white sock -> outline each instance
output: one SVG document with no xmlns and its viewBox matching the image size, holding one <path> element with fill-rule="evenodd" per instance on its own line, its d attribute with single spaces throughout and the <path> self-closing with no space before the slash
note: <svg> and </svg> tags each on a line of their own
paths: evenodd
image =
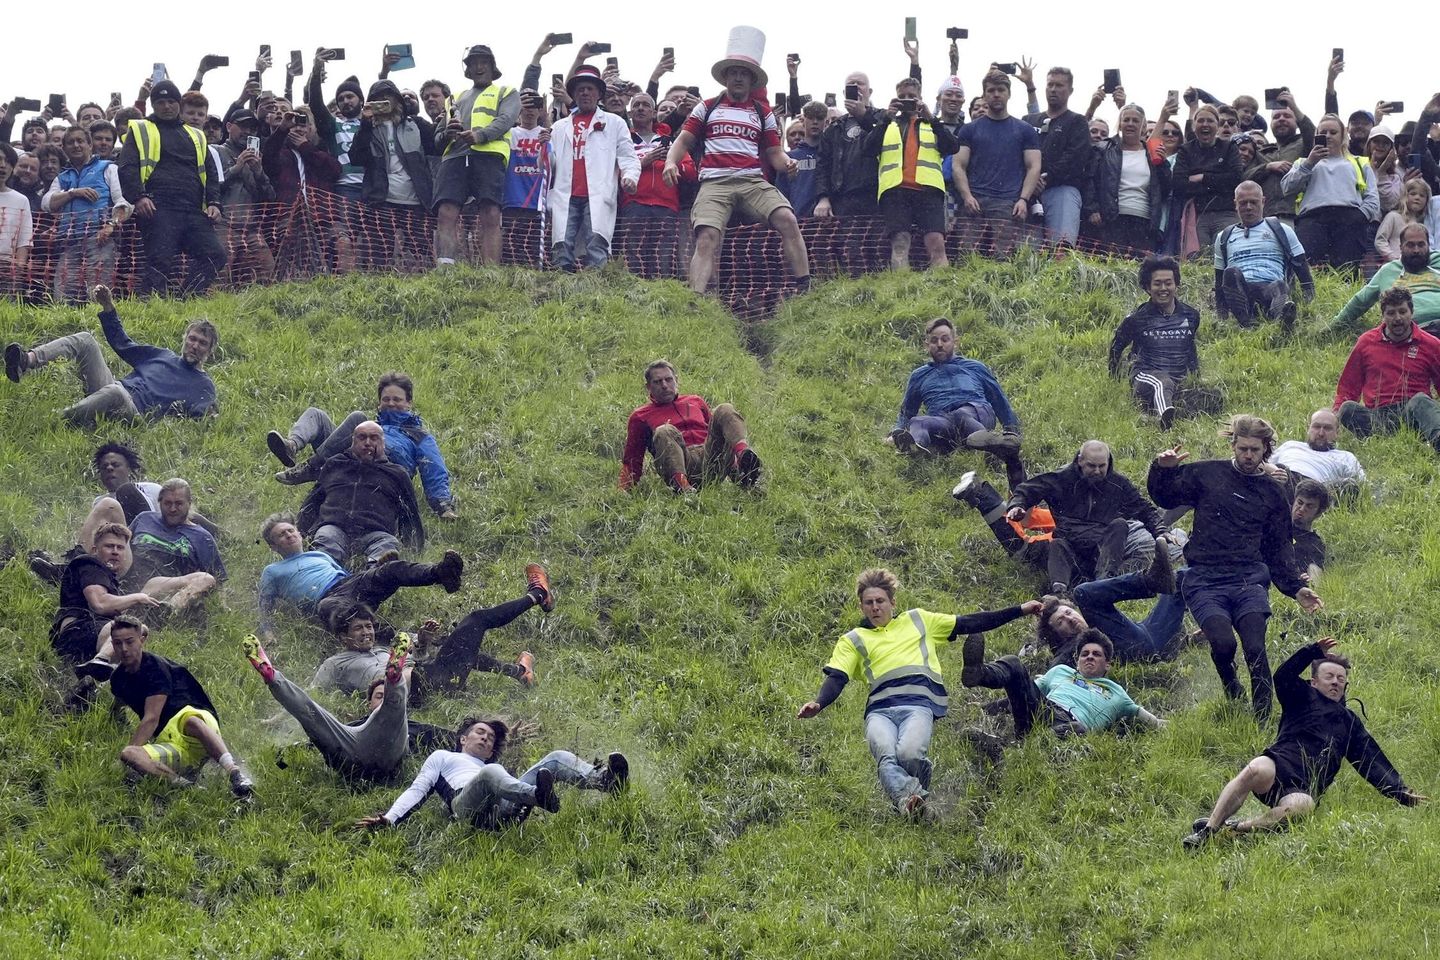
<svg viewBox="0 0 1440 960">
<path fill-rule="evenodd" d="M 237 766 L 235 761 L 231 752 L 227 751 L 218 760 L 219 765 L 227 771 L 234 770 Z"/>
</svg>

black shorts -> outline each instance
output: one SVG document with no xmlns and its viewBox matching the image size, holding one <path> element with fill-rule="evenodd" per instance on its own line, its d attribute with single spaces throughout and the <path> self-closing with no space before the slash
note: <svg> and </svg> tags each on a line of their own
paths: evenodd
<svg viewBox="0 0 1440 960">
<path fill-rule="evenodd" d="M 58 631 L 52 630 L 50 637 L 53 649 L 66 661 L 73 664 L 85 663 L 96 655 L 99 635 L 107 621 L 85 618 L 77 618 Z"/>
<path fill-rule="evenodd" d="M 492 153 L 480 153 L 467 149 L 463 154 L 444 158 L 439 163 L 434 196 L 436 204 L 448 202 L 462 206 L 471 198 L 483 203 L 502 204 L 507 162 L 499 155 Z"/>
<path fill-rule="evenodd" d="M 1276 772 L 1272 786 L 1264 792 L 1252 791 L 1255 797 L 1270 808 L 1278 805 L 1284 797 L 1299 792 L 1309 795 L 1318 802 L 1319 794 L 1309 772 L 1298 756 L 1292 756 L 1283 749 L 1278 750 L 1273 747 L 1262 754 L 1267 757 L 1275 764 Z"/>
<path fill-rule="evenodd" d="M 903 232 L 925 234 L 945 232 L 944 202 L 946 197 L 943 192 L 932 188 L 914 189 L 897 187 L 886 191 L 879 199 L 879 210 L 885 222 L 887 237 Z"/>
</svg>

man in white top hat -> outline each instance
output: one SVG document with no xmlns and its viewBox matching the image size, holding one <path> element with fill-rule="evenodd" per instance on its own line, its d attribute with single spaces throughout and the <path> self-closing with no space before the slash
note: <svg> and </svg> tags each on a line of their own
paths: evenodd
<svg viewBox="0 0 1440 960">
<path fill-rule="evenodd" d="M 771 225 L 780 235 L 783 253 L 794 289 L 801 293 L 809 287 L 808 253 L 792 208 L 779 189 L 765 179 L 761 156 L 773 168 L 794 176 L 797 164 L 784 153 L 778 125 L 762 90 L 769 80 L 760 64 L 766 37 L 757 28 L 742 26 L 731 29 L 726 56 L 712 67 L 712 77 L 726 87 L 724 93 L 696 104 L 668 152 L 663 173 L 666 184 L 675 185 L 680 179 L 679 161 L 703 142 L 699 192 L 690 214 L 696 243 L 690 269 L 690 288 L 703 294 L 711 277 L 719 244 L 732 213 L 738 211 Z"/>
</svg>

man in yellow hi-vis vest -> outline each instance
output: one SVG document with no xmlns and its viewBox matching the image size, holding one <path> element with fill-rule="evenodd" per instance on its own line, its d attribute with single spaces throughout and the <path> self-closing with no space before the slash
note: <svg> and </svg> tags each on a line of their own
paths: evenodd
<svg viewBox="0 0 1440 960">
<path fill-rule="evenodd" d="M 498 264 L 501 252 L 501 206 L 509 156 L 508 132 L 519 119 L 519 96 L 515 90 L 497 83 L 501 75 L 489 46 L 471 46 L 464 60 L 465 74 L 473 86 L 454 100 L 447 125 L 436 124 L 436 145 L 443 153 L 436 182 L 436 199 L 438 223 L 436 242 L 437 263 L 453 263 L 461 253 L 459 217 L 461 207 L 471 198 L 477 200 L 481 263 Z"/>
<path fill-rule="evenodd" d="M 170 272 L 178 253 L 185 252 L 191 259 L 189 275 L 183 288 L 185 293 L 203 293 L 226 263 L 227 254 L 212 225 L 220 217 L 221 180 L 203 133 L 182 123 L 180 93 L 173 81 L 165 80 L 155 84 L 150 94 L 152 113 L 148 118 L 131 122 L 119 159 L 119 176 L 124 197 L 134 205 L 134 218 L 139 224 L 144 243 L 146 263 L 139 292 L 167 292 Z"/>
<path fill-rule="evenodd" d="M 949 265 L 945 245 L 945 181 L 941 166 L 944 157 L 959 149 L 958 138 L 934 116 L 920 96 L 920 82 L 908 77 L 897 84 L 896 95 L 866 138 L 865 153 L 879 158 L 879 210 L 891 242 L 891 268 L 898 270 L 909 269 L 912 229 L 922 234 L 931 268 Z"/>
</svg>

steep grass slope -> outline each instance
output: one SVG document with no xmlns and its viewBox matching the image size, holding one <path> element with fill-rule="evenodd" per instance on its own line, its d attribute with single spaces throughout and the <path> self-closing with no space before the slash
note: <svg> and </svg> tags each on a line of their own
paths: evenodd
<svg viewBox="0 0 1440 960">
<path fill-rule="evenodd" d="M 1138 700 L 1175 720 L 1164 733 L 1063 742 L 1039 735 L 991 767 L 965 745 L 959 728 L 981 722 L 977 698 L 958 687 L 958 651 L 945 651 L 954 707 L 934 737 L 936 823 L 905 824 L 886 808 L 860 733 L 861 690 L 853 689 L 815 722 L 795 721 L 838 634 L 857 622 L 853 575 L 881 563 L 901 573 L 904 604 L 966 612 L 1032 597 L 1038 579 L 1005 559 L 977 517 L 949 500 L 949 487 L 978 457 L 903 461 L 882 445 L 928 316 L 954 316 L 963 352 L 992 363 L 1025 421 L 1027 451 L 1037 469 L 1061 465 L 1087 436 L 1109 439 L 1121 470 L 1138 479 L 1166 439 L 1131 408 L 1124 385 L 1103 376 L 1110 331 L 1137 299 L 1130 268 L 1081 260 L 964 264 L 945 273 L 830 282 L 752 330 L 670 283 L 464 270 L 407 281 L 359 277 L 248 291 L 191 304 L 121 304 L 135 338 L 170 344 L 190 315 L 209 315 L 222 329 L 219 420 L 108 428 L 91 437 L 59 427 L 52 412 L 76 396 L 73 374 L 62 365 L 2 387 L 0 536 L 21 548 L 66 546 L 96 487 L 85 466 L 99 438 L 131 439 L 155 477 L 188 476 L 201 507 L 223 524 L 231 580 L 200 623 L 160 630 L 152 648 L 191 664 L 216 699 L 227 739 L 259 779 L 258 801 L 238 806 L 213 775 L 196 791 L 123 786 L 115 755 L 131 731 L 102 707 L 80 718 L 58 713 L 68 683 L 45 638 L 55 599 L 17 562 L 0 571 L 0 824 L 0 942 L 10 957 L 946 957 L 1424 956 L 1435 929 L 1440 832 L 1431 809 L 1401 810 L 1346 772 L 1315 818 L 1293 833 L 1184 856 L 1177 841 L 1231 772 L 1268 741 L 1243 711 L 1223 704 L 1208 656 L 1193 649 L 1179 663 L 1118 671 Z M 298 491 L 275 484 L 262 436 L 312 402 L 338 414 L 372 405 L 375 375 L 389 367 L 407 370 L 455 477 L 463 519 L 431 526 L 431 553 L 460 548 L 468 564 L 463 593 L 413 592 L 388 608 L 397 620 L 448 617 L 519 594 L 526 560 L 548 563 L 561 605 L 488 635 L 491 652 L 536 651 L 542 683 L 531 692 L 493 675 L 474 675 L 466 699 L 428 704 L 421 718 L 447 724 L 468 713 L 498 713 L 527 726 L 506 761 L 521 768 L 553 747 L 630 754 L 636 787 L 620 799 L 566 792 L 563 812 L 496 834 L 447 823 L 436 801 L 397 831 L 360 836 L 346 825 L 385 806 L 398 789 L 350 790 L 309 753 L 277 770 L 272 748 L 291 736 L 238 647 L 253 626 L 254 584 L 269 555 L 255 533 L 265 514 L 298 505 Z M 1328 610 L 1311 619 L 1277 596 L 1271 660 L 1331 631 L 1358 660 L 1352 686 L 1391 757 L 1421 792 L 1433 792 L 1440 560 L 1435 456 L 1409 433 L 1355 445 L 1372 477 L 1371 497 L 1320 521 L 1334 560 L 1321 585 Z M 719 485 L 681 502 L 650 477 L 630 496 L 614 489 L 625 415 L 644 398 L 639 371 L 660 354 L 675 360 L 683 389 L 738 404 L 769 472 L 757 494 Z M 1347 347 L 1305 335 L 1206 326 L 1203 364 L 1237 409 L 1267 414 L 1289 438 L 1330 395 Z M 92 315 L 73 310 L 23 311 L 0 305 L 0 331 L 22 342 L 96 326 Z M 292 622 L 272 656 L 300 678 L 330 651 L 323 635 Z M 1199 456 L 1222 453 L 1213 422 L 1186 421 L 1174 434 Z M 1315 314 L 1331 316 L 1347 291 L 1324 281 Z M 1022 624 L 991 635 L 992 647 L 1012 652 L 1026 637 Z M 1200 276 L 1185 285 L 1188 300 L 1205 300 Z"/>
</svg>

